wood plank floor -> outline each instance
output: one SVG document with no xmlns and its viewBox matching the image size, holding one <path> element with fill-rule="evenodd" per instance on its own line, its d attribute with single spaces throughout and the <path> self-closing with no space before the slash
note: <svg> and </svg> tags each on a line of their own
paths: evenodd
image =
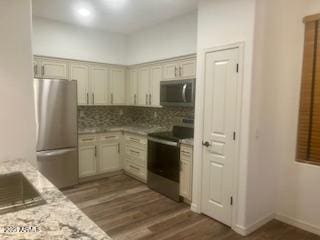
<svg viewBox="0 0 320 240">
<path fill-rule="evenodd" d="M 177 203 L 147 188 L 147 186 L 125 175 L 120 175 L 82 184 L 72 189 L 63 191 L 73 202 L 110 236 L 114 239 L 125 240 L 177 240 L 181 239 L 186 240 L 240 240 L 240 239 L 253 240 L 320 240 L 320 237 L 287 225 L 277 221 L 272 221 L 248 237 L 242 237 L 235 233 L 229 228 L 203 215 L 199 215 L 190 211 L 189 206 L 183 203 Z"/>
</svg>

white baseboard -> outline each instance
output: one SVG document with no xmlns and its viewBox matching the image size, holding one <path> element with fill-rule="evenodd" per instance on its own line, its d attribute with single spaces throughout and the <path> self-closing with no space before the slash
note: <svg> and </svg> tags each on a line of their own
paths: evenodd
<svg viewBox="0 0 320 240">
<path fill-rule="evenodd" d="M 247 227 L 242 226 L 238 225 L 232 227 L 233 230 L 239 234 L 243 236 L 246 236 L 254 232 L 264 225 L 268 223 L 269 222 L 274 219 L 274 214 L 272 213 L 250 225 Z"/>
<path fill-rule="evenodd" d="M 287 224 L 292 225 L 296 227 L 315 234 L 317 235 L 320 235 L 320 226 L 316 226 L 301 220 L 292 218 L 291 217 L 280 214 L 276 214 L 275 217 L 278 220 Z"/>
<path fill-rule="evenodd" d="M 199 206 L 195 203 L 191 203 L 191 211 L 195 212 L 196 213 L 200 214 L 200 210 Z"/>
</svg>

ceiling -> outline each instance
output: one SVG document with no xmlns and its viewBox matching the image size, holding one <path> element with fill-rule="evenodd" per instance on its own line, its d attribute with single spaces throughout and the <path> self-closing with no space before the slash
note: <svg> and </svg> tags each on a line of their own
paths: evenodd
<svg viewBox="0 0 320 240">
<path fill-rule="evenodd" d="M 159 23 L 191 12 L 197 10 L 197 4 L 199 0 L 32 0 L 33 8 L 33 15 L 36 16 L 64 22 L 74 24 L 120 33 L 127 34 L 146 28 L 150 27 Z"/>
</svg>

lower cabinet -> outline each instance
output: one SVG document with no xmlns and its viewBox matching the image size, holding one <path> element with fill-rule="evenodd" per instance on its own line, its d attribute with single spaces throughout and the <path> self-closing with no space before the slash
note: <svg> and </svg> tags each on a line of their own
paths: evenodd
<svg viewBox="0 0 320 240">
<path fill-rule="evenodd" d="M 100 134 L 90 135 L 81 135 L 79 138 L 79 177 L 82 178 L 101 174 L 111 172 L 117 171 L 122 169 L 120 155 L 120 147 L 122 132 L 117 132 L 115 133 Z"/>
<path fill-rule="evenodd" d="M 125 173 L 143 182 L 147 183 L 147 151 L 148 141 L 146 136 L 131 133 L 113 132 L 112 133 L 80 135 L 79 140 L 79 177 L 83 178 L 116 171 L 124 169 Z M 180 150 L 180 194 L 187 202 L 191 202 L 192 198 L 192 179 L 193 157 L 193 146 L 182 144 Z"/>
<path fill-rule="evenodd" d="M 192 146 L 186 145 L 181 145 L 180 156 L 180 195 L 186 199 L 184 200 L 190 201 L 191 203 L 192 197 L 192 175 L 193 155 L 193 150 Z"/>
<path fill-rule="evenodd" d="M 146 182 L 147 180 L 147 137 L 145 136 L 137 135 L 133 134 L 125 133 L 124 138 L 125 151 L 124 164 L 124 168 L 125 172 L 141 181 Z"/>
<path fill-rule="evenodd" d="M 98 149 L 99 147 L 99 172 L 102 173 L 116 171 L 121 169 L 120 152 L 120 143 L 100 143 Z"/>
</svg>

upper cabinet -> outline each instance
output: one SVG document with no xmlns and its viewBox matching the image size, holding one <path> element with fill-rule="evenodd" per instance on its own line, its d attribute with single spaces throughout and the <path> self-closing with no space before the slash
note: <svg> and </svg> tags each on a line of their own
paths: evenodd
<svg viewBox="0 0 320 240">
<path fill-rule="evenodd" d="M 149 67 L 143 67 L 138 70 L 138 105 L 145 106 L 150 105 L 149 101 L 150 89 L 150 71 Z"/>
<path fill-rule="evenodd" d="M 94 105 L 104 105 L 108 104 L 108 69 L 104 67 L 100 66 L 91 66 L 90 71 L 90 81 L 91 91 L 90 95 L 91 99 L 91 104 Z"/>
<path fill-rule="evenodd" d="M 150 87 L 149 104 L 152 106 L 160 106 L 160 83 L 162 80 L 163 79 L 162 74 L 162 66 L 160 65 L 155 65 L 150 67 Z"/>
<path fill-rule="evenodd" d="M 109 83 L 110 89 L 110 103 L 114 105 L 124 105 L 126 102 L 126 77 L 125 68 L 111 68 L 110 71 L 110 79 Z"/>
<path fill-rule="evenodd" d="M 192 58 L 188 59 L 176 61 L 175 61 L 167 63 L 164 64 L 163 69 L 163 76 L 164 80 L 172 80 L 189 79 L 196 78 L 196 60 L 195 58 Z"/>
<path fill-rule="evenodd" d="M 138 69 L 138 105 L 141 106 L 150 106 L 159 107 L 160 105 L 160 83 L 162 80 L 162 66 L 160 65 L 151 65 L 147 66 L 144 66 Z"/>
<path fill-rule="evenodd" d="M 69 65 L 67 61 L 57 59 L 35 58 L 34 63 L 34 76 L 38 78 L 62 79 L 69 79 L 68 72 Z"/>
<path fill-rule="evenodd" d="M 127 86 L 127 104 L 130 105 L 137 105 L 138 103 L 138 70 L 134 68 L 133 69 L 129 69 L 128 73 Z"/>
<path fill-rule="evenodd" d="M 72 80 L 77 80 L 78 96 L 78 105 L 134 105 L 148 107 L 160 107 L 160 81 L 187 79 L 196 78 L 196 57 L 189 57 L 177 58 L 177 60 L 161 61 L 157 62 L 132 66 L 128 69 L 124 66 L 68 60 L 59 59 L 47 57 L 35 56 L 33 62 L 34 78 L 50 78 Z"/>
<path fill-rule="evenodd" d="M 70 70 L 71 80 L 75 80 L 77 81 L 78 97 L 78 105 L 86 105 L 90 104 L 89 91 L 89 68 L 87 65 L 83 64 L 76 63 L 72 63 L 70 67 Z"/>
</svg>

